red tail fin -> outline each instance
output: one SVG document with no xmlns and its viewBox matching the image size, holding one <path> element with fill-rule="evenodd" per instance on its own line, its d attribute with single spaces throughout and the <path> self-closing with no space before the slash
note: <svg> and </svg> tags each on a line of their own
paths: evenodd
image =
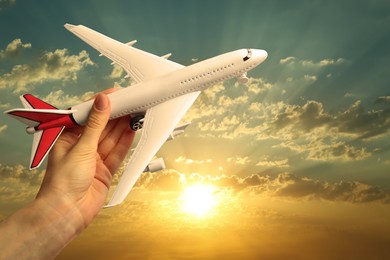
<svg viewBox="0 0 390 260">
<path fill-rule="evenodd" d="M 21 96 L 21 100 L 25 108 L 21 109 L 13 109 L 5 112 L 23 123 L 28 125 L 27 130 L 28 133 L 34 133 L 34 137 L 31 156 L 30 169 L 38 168 L 49 152 L 65 127 L 71 125 L 72 123 L 70 116 L 74 111 L 68 110 L 59 110 L 55 107 L 29 94 L 25 95 Z"/>
<path fill-rule="evenodd" d="M 20 97 L 20 98 L 23 104 L 26 108 L 43 109 L 57 109 L 57 108 L 37 98 L 30 94 L 26 94 Z"/>
</svg>

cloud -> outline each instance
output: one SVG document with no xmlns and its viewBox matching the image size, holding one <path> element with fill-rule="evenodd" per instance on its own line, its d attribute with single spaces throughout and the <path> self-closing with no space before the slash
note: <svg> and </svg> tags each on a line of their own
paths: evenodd
<svg viewBox="0 0 390 260">
<path fill-rule="evenodd" d="M 378 137 L 387 133 L 390 126 L 390 111 L 386 110 L 372 110 L 366 113 L 361 101 L 357 101 L 344 111 L 338 112 L 335 116 L 325 112 L 324 108 L 322 103 L 315 101 L 307 101 L 303 106 L 295 105 L 281 104 L 279 111 L 273 111 L 273 117 L 269 125 L 269 133 L 274 135 L 278 134 L 280 130 L 285 129 L 292 130 L 300 134 L 310 131 L 320 127 L 324 127 L 333 134 L 343 135 L 361 139 L 367 139 L 373 137 Z"/>
<path fill-rule="evenodd" d="M 304 80 L 308 82 L 315 82 L 317 80 L 317 76 L 313 75 L 309 75 L 307 74 L 305 75 L 304 76 Z"/>
<path fill-rule="evenodd" d="M 269 167 L 273 167 L 282 168 L 289 167 L 289 163 L 288 159 L 283 159 L 281 160 L 274 160 L 276 161 L 265 160 L 259 161 L 256 165 L 256 166 Z"/>
<path fill-rule="evenodd" d="M 17 56 L 25 49 L 31 48 L 31 43 L 22 43 L 21 39 L 17 38 L 19 39 L 15 39 L 10 43 L 8 44 L 4 50 L 0 50 L 0 59 L 4 59 L 16 57 Z"/>
<path fill-rule="evenodd" d="M 272 96 L 278 91 L 276 86 L 262 79 L 251 79 L 252 84 L 242 86 L 231 81 L 207 90 L 195 103 L 185 117 L 185 121 L 192 121 L 196 128 L 198 136 L 233 140 L 237 142 L 252 142 L 272 141 L 274 148 L 283 147 L 300 154 L 305 155 L 306 159 L 317 160 L 340 160 L 344 161 L 361 160 L 371 157 L 372 153 L 365 145 L 373 138 L 381 138 L 389 133 L 390 125 L 390 110 L 378 109 L 366 110 L 362 102 L 358 100 L 345 109 L 331 113 L 326 110 L 324 103 L 314 100 L 309 100 L 302 104 L 289 104 L 283 101 L 267 101 L 267 95 Z M 308 76 L 308 81 L 317 79 Z M 388 98 L 380 97 L 383 103 Z M 278 96 L 283 93 L 279 91 Z M 322 63 L 332 63 L 328 61 Z"/>
<path fill-rule="evenodd" d="M 113 79 L 117 79 L 121 78 L 124 72 L 123 68 L 119 65 L 117 64 L 113 64 L 113 68 L 111 73 L 108 77 L 108 78 Z"/>
<path fill-rule="evenodd" d="M 316 199 L 320 199 L 332 201 L 342 201 L 354 203 L 377 202 L 390 203 L 390 193 L 378 187 L 355 181 L 343 181 L 332 183 L 312 179 L 304 177 L 300 178 L 292 174 L 285 173 L 287 174 L 281 174 L 273 181 L 276 188 L 273 195 L 280 196 L 297 198 Z"/>
<path fill-rule="evenodd" d="M 349 145 L 342 141 L 327 143 L 320 139 L 317 139 L 307 144 L 299 144 L 292 142 L 285 142 L 280 145 L 281 147 L 285 147 L 298 152 L 307 154 L 307 159 L 322 161 L 338 160 L 351 161 L 359 160 L 363 160 L 373 155 L 364 148 L 357 148 L 353 146 Z"/>
<path fill-rule="evenodd" d="M 258 95 L 258 94 L 266 92 L 273 88 L 273 85 L 265 80 L 261 78 L 256 78 L 250 77 L 248 82 L 245 85 L 247 89 L 249 95 Z M 239 83 L 237 82 L 235 84 L 238 88 Z"/>
<path fill-rule="evenodd" d="M 3 110 L 7 109 L 11 107 L 10 103 L 0 103 L 0 109 Z"/>
<path fill-rule="evenodd" d="M 323 160 L 333 160 L 337 159 L 354 160 L 362 160 L 372 155 L 364 148 L 359 148 L 355 147 L 351 144 L 347 144 L 346 140 L 361 140 L 366 141 L 372 138 L 379 138 L 387 134 L 390 128 L 390 111 L 386 110 L 372 110 L 367 113 L 362 105 L 361 101 L 357 101 L 345 110 L 332 115 L 333 114 L 326 113 L 322 103 L 315 101 L 307 101 L 303 106 L 295 105 L 280 104 L 278 108 L 274 109 L 270 120 L 265 122 L 267 126 L 267 134 L 272 138 L 283 140 L 282 145 L 298 152 L 308 152 L 308 159 Z"/>
<path fill-rule="evenodd" d="M 59 90 L 51 92 L 46 96 L 47 97 L 41 98 L 45 101 L 50 104 L 59 108 L 66 108 L 83 102 L 89 99 L 94 96 L 95 93 L 90 91 L 83 94 L 84 95 L 76 96 L 72 96 L 68 94 L 65 94 L 63 90 Z"/>
<path fill-rule="evenodd" d="M 344 94 L 344 97 L 347 98 L 352 98 L 356 96 L 357 95 L 349 92 L 348 92 Z"/>
<path fill-rule="evenodd" d="M 240 177 L 236 175 L 223 175 L 213 176 L 196 173 L 186 174 L 180 173 L 174 170 L 166 170 L 156 173 L 144 173 L 137 183 L 136 187 L 149 190 L 172 191 L 181 191 L 189 186 L 198 184 L 211 185 L 219 189 L 228 189 L 237 192 L 256 194 L 264 196 L 277 197 L 305 200 L 315 200 L 338 201 L 353 203 L 359 203 L 378 202 L 388 204 L 390 203 L 390 192 L 379 187 L 356 181 L 346 181 L 332 182 L 316 180 L 306 177 L 300 177 L 291 173 L 282 173 L 272 178 L 267 175 L 255 174 L 245 177 Z"/>
<path fill-rule="evenodd" d="M 294 57 L 290 56 L 291 57 L 288 57 L 280 59 L 280 64 L 294 64 L 297 59 L 298 58 Z"/>
<path fill-rule="evenodd" d="M 15 4 L 16 2 L 16 0 L 0 0 L 0 11 L 1 11 Z"/>
<path fill-rule="evenodd" d="M 135 187 L 148 189 L 149 190 L 172 191 L 178 191 L 183 189 L 184 182 L 183 175 L 178 172 L 174 170 L 163 170 L 165 171 L 154 173 L 146 172 L 141 175 L 135 186 Z"/>
<path fill-rule="evenodd" d="M 319 102 L 315 101 L 307 101 L 303 106 L 295 105 L 290 105 L 282 103 L 279 103 L 279 108 L 273 108 L 271 121 L 269 124 L 270 128 L 269 129 L 270 132 L 277 132 L 284 128 L 291 127 L 297 129 L 301 129 L 306 132 L 318 127 L 320 127 L 329 122 L 333 118 L 324 112 L 323 104 Z"/>
<path fill-rule="evenodd" d="M 20 181 L 20 182 L 24 182 L 28 183 L 32 185 L 35 185 L 40 183 L 40 178 L 42 177 L 43 171 L 35 170 L 31 170 L 31 171 L 25 167 L 19 164 L 13 166 L 1 164 L 0 162 L 0 176 L 1 180 L 10 179 L 16 179 Z"/>
<path fill-rule="evenodd" d="M 212 161 L 212 159 L 202 160 L 195 160 L 187 158 L 184 156 L 179 156 L 176 160 L 175 158 L 175 162 L 180 163 L 184 163 L 188 165 L 191 164 L 202 164 L 211 163 Z"/>
<path fill-rule="evenodd" d="M 341 66 L 345 67 L 351 63 L 343 58 L 336 58 L 334 59 L 328 58 L 317 61 L 300 59 L 299 58 L 290 56 L 279 60 L 280 67 L 281 73 L 285 79 L 284 85 L 287 86 L 293 84 L 295 89 L 300 88 L 306 85 L 311 84 L 316 81 L 320 78 L 331 78 L 334 74 L 338 75 Z"/>
<path fill-rule="evenodd" d="M 0 89 L 11 88 L 17 93 L 21 92 L 43 83 L 53 81 L 76 81 L 78 72 L 87 66 L 94 65 L 86 51 L 82 51 L 77 55 L 69 55 L 68 50 L 66 49 L 58 49 L 53 52 L 46 52 L 32 64 L 15 65 L 10 72 L 3 74 L 0 78 Z"/>
<path fill-rule="evenodd" d="M 249 109 L 246 107 L 251 106 L 251 111 L 260 110 L 258 103 L 253 102 L 253 98 L 257 96 L 265 95 L 269 90 L 273 88 L 273 85 L 260 78 L 250 78 L 248 84 L 242 85 L 232 81 L 227 82 L 223 85 L 217 85 L 204 91 L 201 96 L 195 103 L 184 117 L 184 121 L 191 121 L 203 118 L 198 122 L 198 126 L 204 133 L 209 132 L 211 133 L 216 132 L 223 134 L 232 132 L 237 127 L 246 119 L 246 114 L 241 114 L 240 111 Z M 245 124 L 241 126 L 245 129 Z M 225 136 L 227 138 L 231 137 Z"/>
<path fill-rule="evenodd" d="M 8 125 L 1 125 L 0 128 L 0 134 L 2 134 L 8 127 Z"/>
<path fill-rule="evenodd" d="M 209 88 L 202 92 L 202 96 L 203 94 L 207 99 L 210 102 L 215 101 L 216 97 L 223 93 L 224 90 L 226 89 L 224 85 L 222 84 L 217 84 L 210 88 Z"/>
<path fill-rule="evenodd" d="M 251 159 L 247 156 L 243 157 L 238 156 L 234 157 L 230 157 L 225 160 L 229 163 L 233 163 L 239 165 L 246 165 L 250 163 L 251 161 Z"/>
<path fill-rule="evenodd" d="M 113 64 L 113 68 L 110 74 L 106 78 L 110 80 L 114 80 L 113 85 L 118 88 L 126 87 L 130 85 L 131 85 L 131 78 L 125 78 L 125 71 L 121 66 L 117 64 Z"/>
<path fill-rule="evenodd" d="M 29 200 L 33 198 L 36 194 L 43 177 L 45 170 L 34 170 L 30 171 L 25 167 L 21 165 L 16 165 L 12 166 L 0 164 L 0 193 L 2 200 L 1 202 L 21 202 Z"/>
<path fill-rule="evenodd" d="M 320 61 L 319 64 L 319 65 L 323 66 L 334 65 L 342 64 L 346 62 L 346 60 L 342 58 L 338 58 L 337 60 L 331 59 L 325 59 Z"/>
<path fill-rule="evenodd" d="M 333 122 L 330 123 L 330 127 L 336 127 L 339 133 L 349 134 L 360 139 L 369 139 L 375 137 L 379 137 L 385 134 L 387 134 L 390 128 L 390 110 L 372 110 L 366 113 L 361 101 L 356 101 L 352 106 L 345 111 L 338 114 Z"/>
<path fill-rule="evenodd" d="M 343 64 L 347 62 L 346 60 L 342 58 L 332 59 L 324 59 L 317 62 L 310 60 L 301 60 L 296 57 L 289 56 L 291 57 L 289 57 L 284 58 L 280 59 L 279 63 L 283 65 L 297 65 L 297 64 L 303 67 L 319 68 L 334 65 L 339 65 Z"/>
<path fill-rule="evenodd" d="M 385 103 L 390 104 L 390 96 L 380 96 L 382 97 L 378 97 L 376 101 L 378 103 Z"/>
<path fill-rule="evenodd" d="M 372 156 L 372 153 L 366 150 L 366 148 L 359 148 L 349 145 L 344 142 L 340 141 L 335 143 L 326 144 L 322 142 L 313 143 L 305 147 L 308 152 L 308 159 L 314 160 L 325 161 L 337 160 L 350 161 L 356 161 L 363 160 Z"/>
</svg>

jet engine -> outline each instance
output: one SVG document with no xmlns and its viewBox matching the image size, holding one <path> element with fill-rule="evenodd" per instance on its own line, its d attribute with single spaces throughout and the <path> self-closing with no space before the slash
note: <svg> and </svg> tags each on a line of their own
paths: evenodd
<svg viewBox="0 0 390 260">
<path fill-rule="evenodd" d="M 151 161 L 145 169 L 144 172 L 154 172 L 159 171 L 165 169 L 165 164 L 163 158 L 158 158 L 156 159 Z"/>
<path fill-rule="evenodd" d="M 238 82 L 241 84 L 246 84 L 249 80 L 247 76 L 247 75 L 246 71 L 245 73 L 241 75 L 238 79 Z"/>
</svg>

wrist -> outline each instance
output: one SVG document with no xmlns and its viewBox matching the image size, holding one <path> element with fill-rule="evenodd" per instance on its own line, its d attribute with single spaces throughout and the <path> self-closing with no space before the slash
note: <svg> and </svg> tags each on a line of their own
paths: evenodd
<svg viewBox="0 0 390 260">
<path fill-rule="evenodd" d="M 68 237 L 72 238 L 82 232 L 87 226 L 81 213 L 79 209 L 73 201 L 73 200 L 63 193 L 55 190 L 50 190 L 52 191 L 42 192 L 40 191 L 37 196 L 33 203 L 34 211 L 39 213 L 41 219 L 47 223 L 51 223 L 57 230 L 61 232 L 60 234 L 64 234 L 64 239 L 67 239 Z"/>
<path fill-rule="evenodd" d="M 0 247 L 4 246 L 5 251 L 2 252 L 10 258 L 18 258 L 22 259 L 29 258 L 40 259 L 53 258 L 74 238 L 85 228 L 84 222 L 79 211 L 66 199 L 59 199 L 55 201 L 48 199 L 41 195 L 25 207 L 16 212 L 4 221 L 4 235 L 8 236 L 9 240 Z"/>
</svg>

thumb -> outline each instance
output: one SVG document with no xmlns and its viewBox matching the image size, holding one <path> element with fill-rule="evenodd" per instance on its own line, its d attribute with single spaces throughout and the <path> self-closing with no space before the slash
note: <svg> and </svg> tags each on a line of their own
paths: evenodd
<svg viewBox="0 0 390 260">
<path fill-rule="evenodd" d="M 109 119 L 110 113 L 110 101 L 108 97 L 104 94 L 98 94 L 95 98 L 93 106 L 90 112 L 87 124 L 82 134 L 78 143 L 82 146 L 93 147 L 97 147 L 99 139 Z"/>
</svg>

